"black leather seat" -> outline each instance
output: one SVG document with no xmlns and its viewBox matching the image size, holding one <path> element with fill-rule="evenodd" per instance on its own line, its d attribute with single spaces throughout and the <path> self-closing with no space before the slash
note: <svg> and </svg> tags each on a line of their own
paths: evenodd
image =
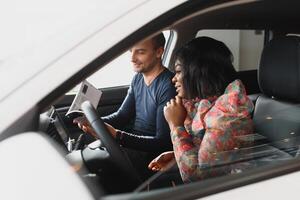
<svg viewBox="0 0 300 200">
<path fill-rule="evenodd" d="M 249 170 L 255 166 L 261 166 L 273 164 L 279 162 L 292 159 L 296 156 L 300 155 L 299 147 L 300 141 L 300 37 L 294 36 L 285 36 L 287 37 L 278 38 L 271 41 L 265 47 L 262 54 L 260 64 L 258 71 L 258 81 L 262 93 L 250 96 L 251 100 L 255 103 L 255 108 L 253 114 L 254 130 L 254 134 L 248 139 L 256 141 L 248 148 L 238 149 L 235 154 L 237 164 L 232 165 L 233 169 L 239 169 L 239 165 L 245 163 Z M 245 167 L 243 171 L 248 170 Z M 243 136 L 241 139 L 244 140 Z"/>
<path fill-rule="evenodd" d="M 257 94 L 252 94 L 248 95 L 249 98 L 252 102 L 255 107 L 256 103 L 256 102 L 258 98 L 261 94 L 262 93 L 255 93 Z M 254 110 L 253 110 L 251 114 L 252 119 L 253 118 Z"/>
<path fill-rule="evenodd" d="M 300 38 L 296 36 L 288 36 L 272 40 L 265 48 L 264 47 L 258 72 L 258 79 L 260 88 L 263 94 L 258 97 L 255 104 L 255 108 L 253 118 L 255 128 L 255 132 L 265 137 L 268 142 L 273 146 L 293 156 L 297 153 L 300 142 Z"/>
</svg>

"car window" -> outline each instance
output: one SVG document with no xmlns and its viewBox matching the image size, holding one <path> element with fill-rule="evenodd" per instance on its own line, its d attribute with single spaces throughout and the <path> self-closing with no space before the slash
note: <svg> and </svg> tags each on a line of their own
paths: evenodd
<svg viewBox="0 0 300 200">
<path fill-rule="evenodd" d="M 90 82 L 97 88 L 110 87 L 125 85 L 129 85 L 132 77 L 133 77 L 134 73 L 132 69 L 130 61 L 131 61 L 131 55 L 129 51 L 126 51 L 118 57 L 99 70 L 87 79 Z"/>
<path fill-rule="evenodd" d="M 259 61 L 260 57 L 264 44 L 264 32 L 261 30 L 201 30 L 197 32 L 196 37 L 203 36 L 208 36 L 224 42 L 229 48 L 233 54 L 234 59 L 233 63 L 236 70 L 239 71 L 244 71 L 256 69 L 258 68 Z"/>
</svg>

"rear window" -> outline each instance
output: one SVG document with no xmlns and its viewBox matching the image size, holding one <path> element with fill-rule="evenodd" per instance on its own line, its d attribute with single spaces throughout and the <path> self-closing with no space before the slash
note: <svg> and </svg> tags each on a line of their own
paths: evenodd
<svg viewBox="0 0 300 200">
<path fill-rule="evenodd" d="M 264 31 L 260 30 L 201 30 L 197 32 L 196 37 L 203 36 L 207 36 L 221 41 L 225 43 L 229 48 L 233 54 L 234 60 L 233 64 L 237 71 L 244 71 L 257 69 L 259 64 L 260 57 L 264 44 Z"/>
</svg>

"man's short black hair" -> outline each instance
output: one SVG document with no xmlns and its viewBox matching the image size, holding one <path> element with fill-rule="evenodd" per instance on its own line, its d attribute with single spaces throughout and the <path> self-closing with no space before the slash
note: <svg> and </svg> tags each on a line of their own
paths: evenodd
<svg viewBox="0 0 300 200">
<path fill-rule="evenodd" d="M 164 48 L 165 43 L 166 41 L 164 36 L 162 32 L 152 37 L 152 41 L 153 39 L 155 49 L 157 49 L 161 47 Z"/>
</svg>

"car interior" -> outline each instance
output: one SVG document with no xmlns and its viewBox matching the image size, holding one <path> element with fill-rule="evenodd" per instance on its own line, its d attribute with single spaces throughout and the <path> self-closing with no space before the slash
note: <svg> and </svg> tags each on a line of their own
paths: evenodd
<svg viewBox="0 0 300 200">
<path fill-rule="evenodd" d="M 95 197 L 106 195 L 103 199 L 170 199 L 190 199 L 203 197 L 209 195 L 299 170 L 300 138 L 300 47 L 300 18 L 297 14 L 300 6 L 296 1 L 287 6 L 284 1 L 274 4 L 270 1 L 234 1 L 212 9 L 213 2 L 207 4 L 197 3 L 188 3 L 169 12 L 155 20 L 128 37 L 121 43 L 112 48 L 105 60 L 101 56 L 84 68 L 82 72 L 76 74 L 62 86 L 51 94 L 52 100 L 45 99 L 41 101 L 41 105 L 46 105 L 39 117 L 38 131 L 51 138 L 74 170 L 88 186 Z M 254 161 L 250 170 L 189 184 L 177 185 L 168 184 L 174 179 L 178 178 L 179 172 L 175 165 L 167 172 L 158 172 L 148 179 L 140 176 L 120 147 L 108 132 L 100 117 L 117 111 L 126 95 L 129 86 L 125 85 L 103 88 L 99 88 L 103 93 L 97 109 L 87 102 L 82 106 L 83 112 L 99 136 L 100 141 L 84 133 L 73 123 L 73 119 L 80 115 L 74 114 L 65 116 L 75 95 L 62 95 L 101 68 L 110 60 L 115 59 L 137 42 L 160 31 L 169 31 L 170 35 L 167 41 L 164 59 L 164 65 L 174 71 L 174 52 L 185 43 L 193 38 L 203 35 L 215 37 L 231 47 L 238 47 L 234 51 L 239 79 L 244 83 L 249 97 L 255 106 L 252 116 L 255 131 L 251 138 L 241 138 L 241 140 L 254 140 L 254 145 L 246 148 L 234 150 L 234 153 L 240 155 L 236 160 L 214 167 L 217 171 L 226 165 L 238 165 L 244 162 Z M 159 179 L 164 175 L 169 175 L 168 180 Z M 227 35 L 232 36 L 232 40 L 228 39 Z M 258 60 L 252 60 L 258 56 Z"/>
</svg>

